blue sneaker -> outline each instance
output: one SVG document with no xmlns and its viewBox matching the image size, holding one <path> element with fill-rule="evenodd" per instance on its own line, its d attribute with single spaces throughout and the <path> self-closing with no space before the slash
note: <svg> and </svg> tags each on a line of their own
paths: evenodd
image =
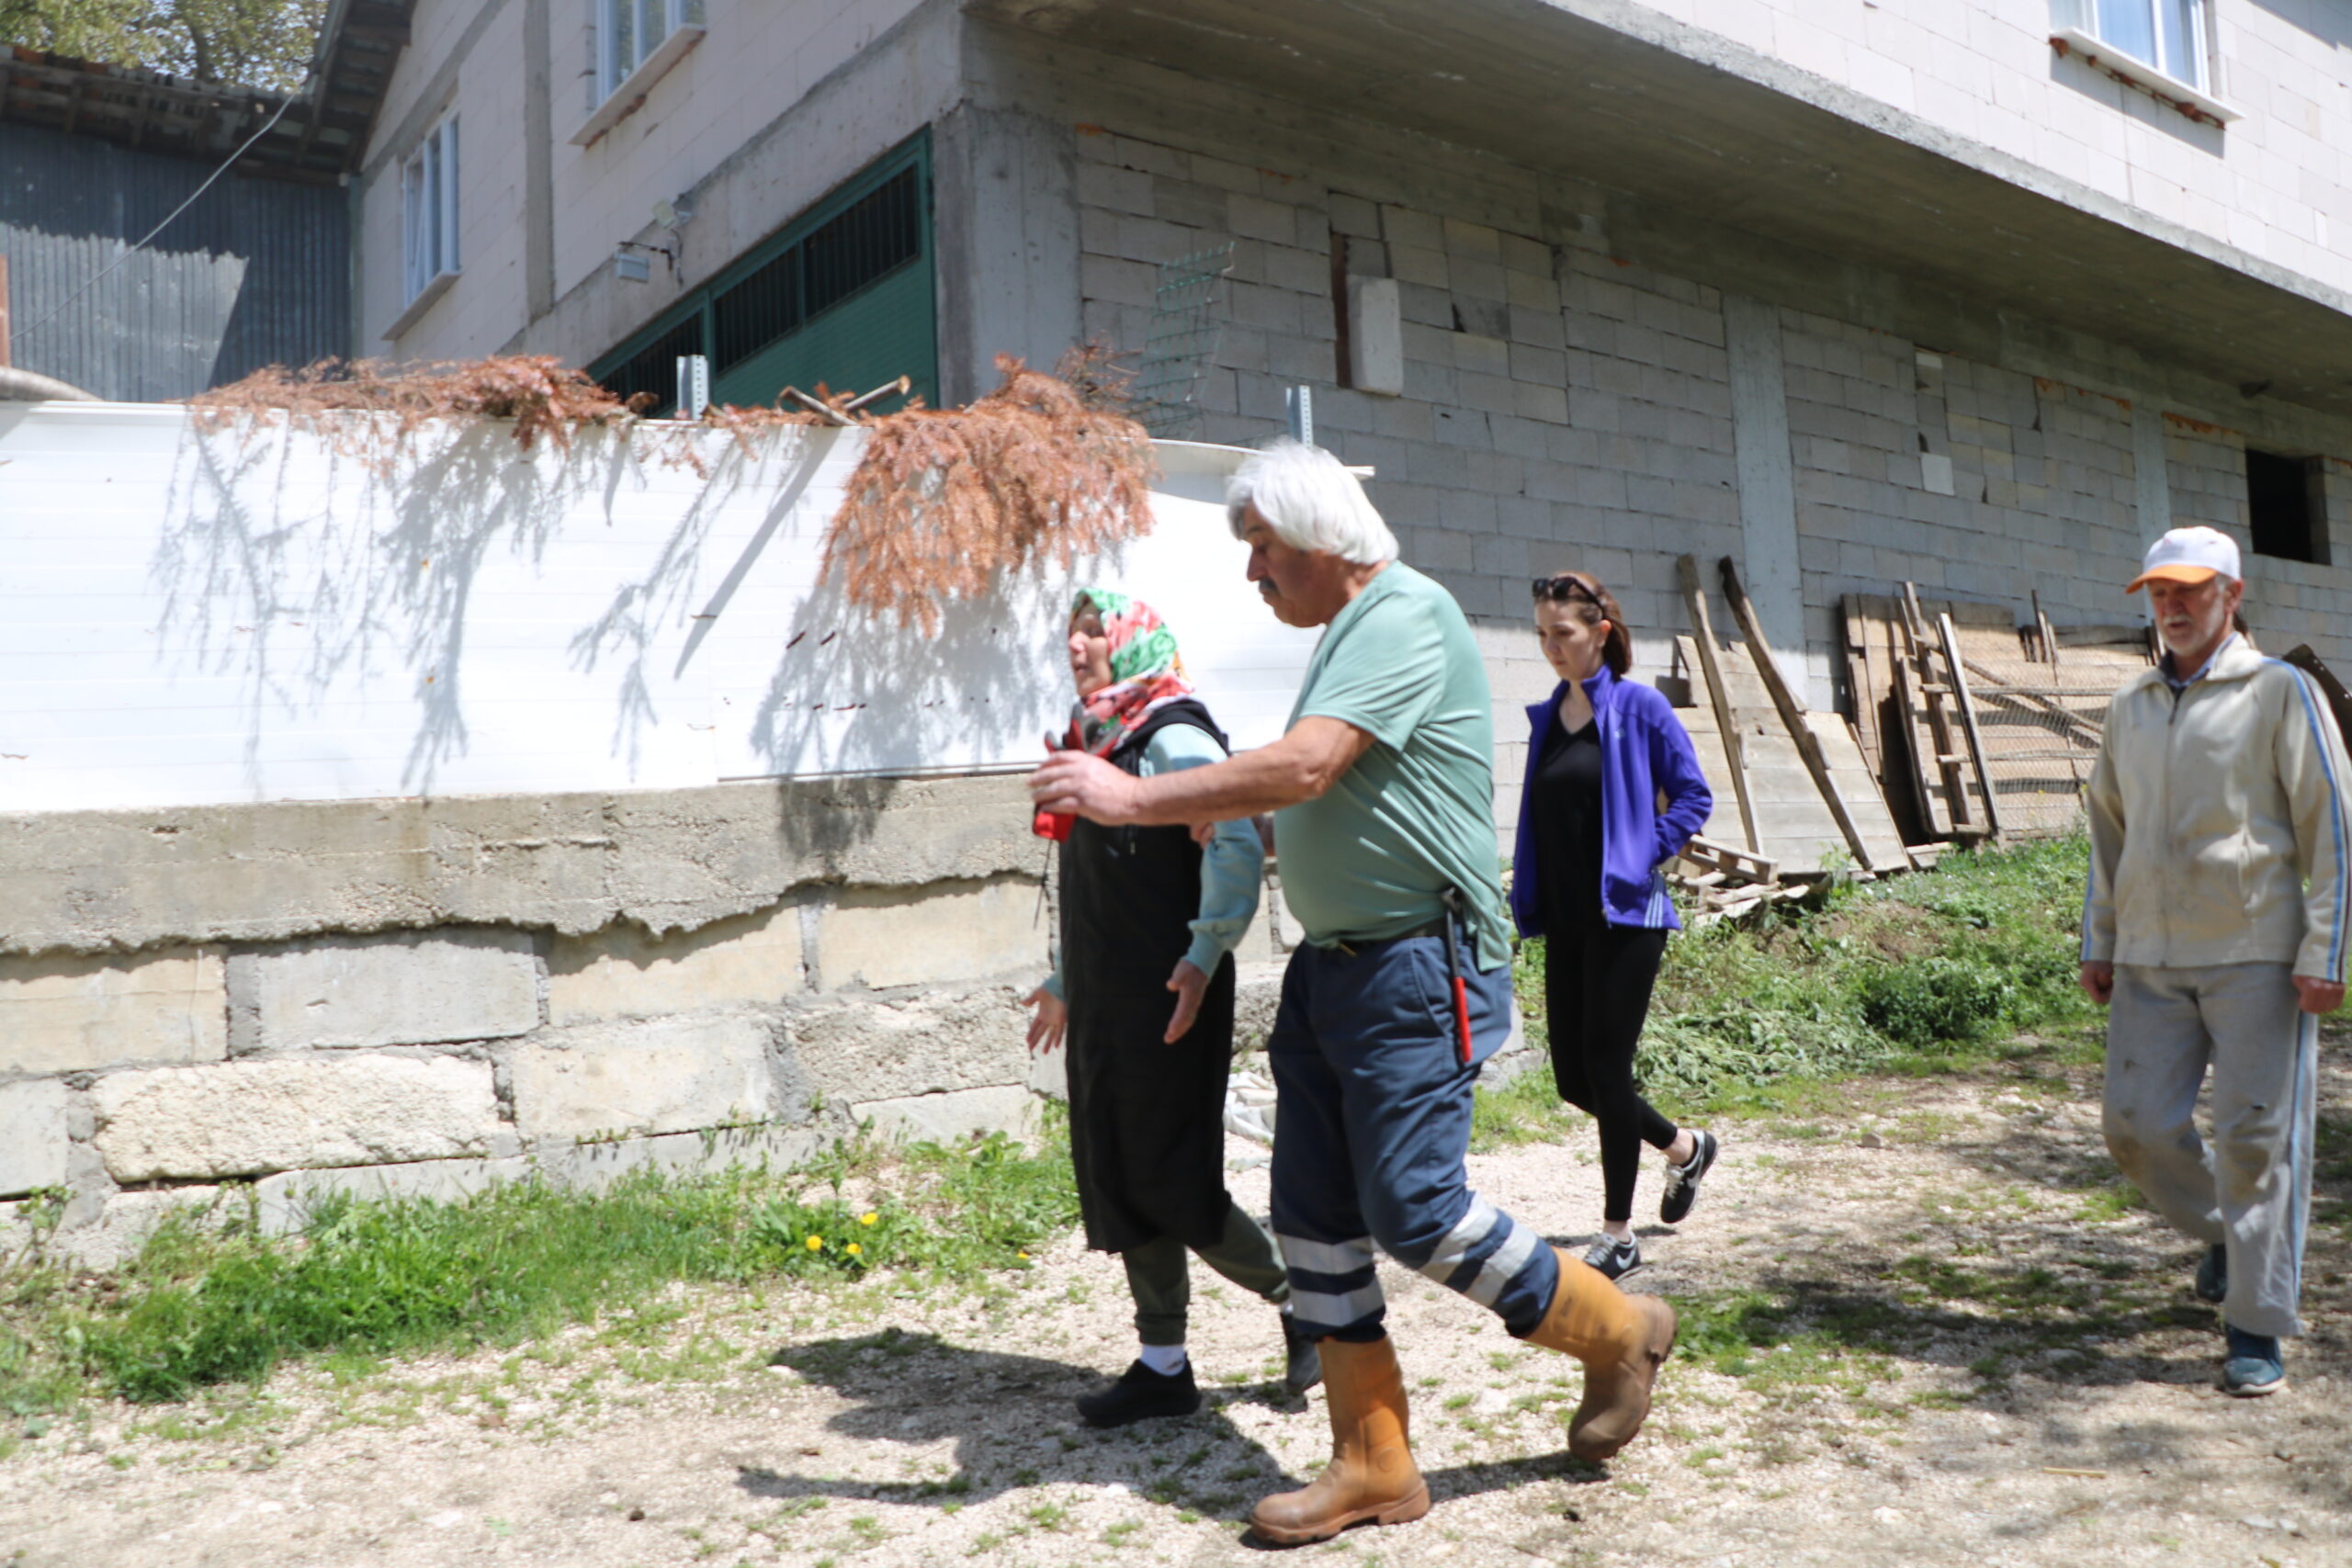
<svg viewBox="0 0 2352 1568">
<path fill-rule="evenodd" d="M 2194 1293 L 2199 1299 L 2218 1305 L 2226 1299 L 2228 1276 L 2226 1246 L 2218 1243 L 2211 1246 L 2198 1266 L 2193 1285 Z"/>
<path fill-rule="evenodd" d="M 2278 1339 L 2275 1337 L 2256 1335 L 2225 1324 L 2228 1356 L 2222 1370 L 2222 1391 L 2234 1397 L 2256 1397 L 2270 1394 L 2283 1387 L 2286 1381 Z"/>
</svg>

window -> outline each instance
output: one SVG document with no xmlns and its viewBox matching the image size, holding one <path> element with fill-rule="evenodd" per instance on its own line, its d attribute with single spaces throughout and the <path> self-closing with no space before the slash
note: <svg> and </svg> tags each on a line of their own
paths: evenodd
<svg viewBox="0 0 2352 1568">
<path fill-rule="evenodd" d="M 2173 80 L 2201 90 L 2208 87 L 2205 0 L 2054 0 L 2053 19 L 2059 28 L 2079 29 L 2114 51 L 2152 68 Z"/>
<path fill-rule="evenodd" d="M 414 303 L 440 279 L 456 274 L 459 268 L 458 192 L 458 121 L 453 115 L 430 130 L 402 167 L 404 299 Z"/>
<path fill-rule="evenodd" d="M 2329 564 L 2326 511 L 2319 460 L 2247 449 L 2245 455 L 2252 544 L 2255 554 L 2322 565 Z"/>
<path fill-rule="evenodd" d="M 597 96 L 600 101 L 614 95 L 635 73 L 662 57 L 673 58 L 678 51 L 664 51 L 684 28 L 701 28 L 705 14 L 705 0 L 597 0 Z"/>
</svg>

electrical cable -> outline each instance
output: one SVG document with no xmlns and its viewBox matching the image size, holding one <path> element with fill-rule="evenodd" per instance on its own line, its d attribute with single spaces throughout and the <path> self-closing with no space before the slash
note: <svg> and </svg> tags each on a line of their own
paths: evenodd
<svg viewBox="0 0 2352 1568">
<path fill-rule="evenodd" d="M 267 121 L 221 164 L 185 200 L 141 239 L 90 278 L 51 312 L 14 334 L 17 344 L 58 318 L 114 271 L 146 246 L 200 197 L 230 168 L 275 127 L 310 84 L 307 77 L 301 88 L 288 96 Z"/>
</svg>

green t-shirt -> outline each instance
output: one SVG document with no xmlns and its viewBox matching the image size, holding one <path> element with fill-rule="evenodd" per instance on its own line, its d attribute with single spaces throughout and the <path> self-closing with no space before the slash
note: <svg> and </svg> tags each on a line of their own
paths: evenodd
<svg viewBox="0 0 2352 1568">
<path fill-rule="evenodd" d="M 1315 943 L 1389 938 L 1424 925 L 1442 915 L 1442 890 L 1451 885 L 1463 892 L 1482 971 L 1509 961 L 1509 940 L 1492 813 L 1492 716 L 1484 663 L 1464 614 L 1443 588 L 1401 563 L 1390 563 L 1329 623 L 1312 657 L 1290 724 L 1309 716 L 1334 717 L 1369 733 L 1375 742 L 1322 797 L 1283 809 L 1274 816 L 1284 901 Z"/>
</svg>

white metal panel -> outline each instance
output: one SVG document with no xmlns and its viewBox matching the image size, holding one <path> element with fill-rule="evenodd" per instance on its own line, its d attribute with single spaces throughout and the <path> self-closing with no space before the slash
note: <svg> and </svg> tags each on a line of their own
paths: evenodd
<svg viewBox="0 0 2352 1568">
<path fill-rule="evenodd" d="M 159 807 L 242 800 L 681 786 L 740 777 L 988 770 L 1028 766 L 1072 699 L 1059 642 L 1074 585 L 1099 582 L 1151 601 L 1175 627 L 1190 672 L 1238 745 L 1263 744 L 1281 731 L 1314 637 L 1276 624 L 1241 578 L 1246 553 L 1226 529 L 1220 493 L 1238 450 L 1165 444 L 1152 532 L 1105 558 L 1037 570 L 979 601 L 950 608 L 935 635 L 850 610 L 820 570 L 823 536 L 864 440 L 856 431 L 785 431 L 744 449 L 702 432 L 583 433 L 567 452 L 520 453 L 503 425 L 435 426 L 414 433 L 388 471 L 331 441 L 283 430 L 207 430 L 185 410 L 141 405 L 0 405 L 0 810 Z"/>
</svg>

